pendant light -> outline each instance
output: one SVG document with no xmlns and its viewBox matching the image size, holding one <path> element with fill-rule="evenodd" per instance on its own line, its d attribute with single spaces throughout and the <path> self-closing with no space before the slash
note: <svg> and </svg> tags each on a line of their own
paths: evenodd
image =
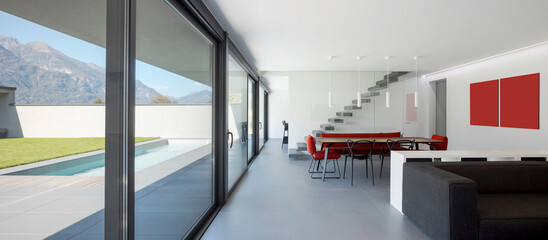
<svg viewBox="0 0 548 240">
<path fill-rule="evenodd" d="M 419 87 L 418 70 L 418 62 L 419 56 L 415 56 L 414 58 L 415 62 L 415 66 L 416 80 L 416 90 L 414 94 L 414 101 L 415 107 L 419 108 L 418 107 L 418 91 Z"/>
<path fill-rule="evenodd" d="M 357 56 L 356 59 L 358 60 L 359 70 L 358 86 L 357 97 L 357 107 L 360 108 L 361 106 L 361 88 L 361 60 L 362 56 Z"/>
<path fill-rule="evenodd" d="M 389 68 L 389 62 L 390 56 L 386 56 L 385 58 L 387 66 L 387 76 L 386 74 L 387 79 L 387 83 L 386 100 L 386 107 L 389 108 L 390 106 L 390 97 L 389 84 L 390 78 L 389 73 L 390 75 Z"/>
<path fill-rule="evenodd" d="M 328 60 L 331 62 L 329 63 L 330 69 L 330 89 L 328 93 L 328 107 L 331 108 L 332 108 L 332 62 L 333 56 L 328 56 Z"/>
</svg>

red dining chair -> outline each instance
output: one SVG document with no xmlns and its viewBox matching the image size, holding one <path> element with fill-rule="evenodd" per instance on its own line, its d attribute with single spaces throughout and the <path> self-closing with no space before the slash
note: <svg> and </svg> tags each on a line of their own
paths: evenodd
<svg viewBox="0 0 548 240">
<path fill-rule="evenodd" d="M 318 163 L 316 168 L 317 170 L 321 166 L 320 163 L 325 157 L 325 151 L 317 151 L 316 146 L 315 139 L 309 134 L 306 140 L 307 142 L 307 148 L 308 152 L 312 155 L 312 159 L 309 168 L 308 172 L 311 173 L 311 178 L 316 180 L 323 177 L 315 177 L 314 174 L 317 173 L 322 173 L 324 177 L 325 173 L 335 173 L 338 168 L 339 177 L 325 177 L 326 178 L 340 178 L 340 168 L 338 163 L 338 159 L 342 156 L 340 154 L 334 151 L 328 151 L 327 161 L 332 161 L 334 169 L 333 171 L 326 171 L 327 165 L 328 162 L 324 163 L 325 167 L 322 171 L 314 171 L 314 162 Z"/>
<path fill-rule="evenodd" d="M 448 138 L 445 136 L 437 135 L 433 134 L 431 138 L 437 140 L 443 141 L 443 143 L 431 143 L 430 146 L 430 150 L 447 150 L 448 144 Z"/>
</svg>

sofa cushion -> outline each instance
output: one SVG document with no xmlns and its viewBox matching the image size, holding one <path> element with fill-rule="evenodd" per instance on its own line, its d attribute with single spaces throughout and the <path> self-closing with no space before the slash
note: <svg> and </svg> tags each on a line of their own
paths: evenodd
<svg viewBox="0 0 548 240">
<path fill-rule="evenodd" d="M 548 218 L 548 193 L 530 193 L 532 194 L 524 193 L 500 193 L 498 194 L 478 194 L 478 214 L 480 219 L 484 219 L 495 218 L 499 219 L 518 218 Z"/>
<path fill-rule="evenodd" d="M 501 162 L 466 162 L 444 163 L 435 163 L 434 165 L 441 169 L 448 171 L 473 180 L 478 183 L 478 193 L 548 193 L 548 162 L 519 162 L 515 161 Z"/>
<path fill-rule="evenodd" d="M 478 194 L 478 201 L 479 233 L 479 239 L 548 239 L 548 193 L 529 194 L 525 193 L 515 194 L 503 194 Z"/>
</svg>

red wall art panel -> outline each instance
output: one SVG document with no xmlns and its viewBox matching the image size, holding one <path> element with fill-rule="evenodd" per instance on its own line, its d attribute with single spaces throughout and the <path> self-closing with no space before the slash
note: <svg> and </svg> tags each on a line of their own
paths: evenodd
<svg viewBox="0 0 548 240">
<path fill-rule="evenodd" d="M 417 120 L 417 107 L 415 107 L 415 94 L 413 93 L 411 93 L 406 95 L 406 121 L 409 122 L 416 122 Z"/>
<path fill-rule="evenodd" d="M 487 81 L 476 83 L 470 84 L 470 125 L 491 126 L 498 126 L 498 108 L 499 98 L 498 94 L 499 80 L 493 80 L 491 81 Z"/>
<path fill-rule="evenodd" d="M 539 80 L 540 74 L 538 73 L 526 75 L 500 79 L 500 126 L 503 127 L 521 128 L 534 129 L 539 129 Z"/>
</svg>

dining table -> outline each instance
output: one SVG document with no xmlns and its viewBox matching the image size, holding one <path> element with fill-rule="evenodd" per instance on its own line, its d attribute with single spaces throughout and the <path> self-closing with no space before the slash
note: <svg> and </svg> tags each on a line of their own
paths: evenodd
<svg viewBox="0 0 548 240">
<path fill-rule="evenodd" d="M 325 181 L 325 177 L 327 164 L 327 160 L 329 148 L 335 144 L 345 144 L 349 141 L 361 141 L 365 140 L 370 141 L 375 141 L 375 143 L 382 143 L 386 144 L 390 141 L 399 141 L 403 140 L 415 142 L 415 148 L 419 150 L 419 144 L 442 143 L 444 141 L 429 138 L 421 137 L 354 137 L 350 138 L 346 137 L 323 137 L 325 138 L 320 137 L 315 140 L 320 143 L 325 152 L 323 166 L 322 181 Z"/>
</svg>

